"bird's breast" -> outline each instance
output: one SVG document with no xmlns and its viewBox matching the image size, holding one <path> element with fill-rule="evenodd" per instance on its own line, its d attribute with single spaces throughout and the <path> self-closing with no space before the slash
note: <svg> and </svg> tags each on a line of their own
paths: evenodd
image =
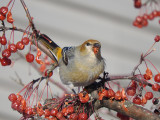
<svg viewBox="0 0 160 120">
<path fill-rule="evenodd" d="M 85 60 L 74 61 L 70 62 L 67 66 L 65 65 L 60 65 L 59 69 L 60 75 L 60 77 L 62 81 L 64 84 L 68 84 L 72 83 L 75 86 L 86 86 L 94 82 L 98 77 L 104 70 L 104 62 L 103 60 L 99 62 L 91 61 L 94 59 L 90 59 L 89 61 L 88 59 L 86 63 Z"/>
</svg>

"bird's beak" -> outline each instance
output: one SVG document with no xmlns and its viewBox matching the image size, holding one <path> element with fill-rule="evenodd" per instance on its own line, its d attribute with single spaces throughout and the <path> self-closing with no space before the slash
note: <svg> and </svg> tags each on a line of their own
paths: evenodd
<svg viewBox="0 0 160 120">
<path fill-rule="evenodd" d="M 93 46 L 93 51 L 96 55 L 98 53 L 100 48 L 101 48 L 101 45 L 98 43 L 94 43 Z"/>
</svg>

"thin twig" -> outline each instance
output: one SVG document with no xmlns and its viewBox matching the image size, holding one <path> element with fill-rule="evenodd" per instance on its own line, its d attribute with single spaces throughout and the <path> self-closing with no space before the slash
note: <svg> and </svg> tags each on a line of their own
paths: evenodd
<svg viewBox="0 0 160 120">
<path fill-rule="evenodd" d="M 22 81 L 17 72 L 15 70 L 15 73 L 18 79 L 10 78 L 13 80 L 17 83 L 22 86 L 26 86 L 25 85 Z"/>
<path fill-rule="evenodd" d="M 14 27 L 10 27 L 0 26 L 0 31 L 2 31 L 13 30 L 25 33 L 31 35 L 33 33 L 28 31 L 27 31 L 20 28 Z"/>
<path fill-rule="evenodd" d="M 22 6 L 23 6 L 25 11 L 30 24 L 31 24 L 33 32 L 37 32 L 37 31 L 34 25 L 32 18 L 26 5 L 24 1 L 22 0 L 20 0 L 22 4 Z"/>
</svg>

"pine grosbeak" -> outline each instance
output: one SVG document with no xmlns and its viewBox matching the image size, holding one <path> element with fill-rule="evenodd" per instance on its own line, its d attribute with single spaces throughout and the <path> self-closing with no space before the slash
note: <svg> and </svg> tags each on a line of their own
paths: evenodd
<svg viewBox="0 0 160 120">
<path fill-rule="evenodd" d="M 47 43 L 47 45 L 48 47 L 54 55 L 56 58 L 59 65 L 59 70 L 60 78 L 63 83 L 67 85 L 72 85 L 76 87 L 83 86 L 87 86 L 93 83 L 99 76 L 104 70 L 105 64 L 104 60 L 101 55 L 101 45 L 99 41 L 95 40 L 89 40 L 85 41 L 82 45 L 78 46 L 70 47 L 65 47 L 62 49 L 55 43 L 48 38 L 47 36 L 42 34 L 42 36 L 48 39 L 49 41 L 49 47 Z M 46 41 L 47 40 L 43 41 L 46 45 Z"/>
</svg>

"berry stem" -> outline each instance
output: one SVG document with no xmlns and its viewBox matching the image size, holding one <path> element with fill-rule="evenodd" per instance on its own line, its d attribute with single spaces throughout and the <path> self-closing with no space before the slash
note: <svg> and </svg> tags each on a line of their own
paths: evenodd
<svg viewBox="0 0 160 120">
<path fill-rule="evenodd" d="M 39 101 L 41 101 L 44 91 L 46 87 L 46 83 L 43 89 L 40 94 L 40 98 Z"/>
<path fill-rule="evenodd" d="M 16 0 L 14 0 L 11 7 L 10 11 L 11 11 L 14 5 L 15 1 Z"/>
<path fill-rule="evenodd" d="M 7 6 L 7 9 L 13 0 L 9 0 L 11 1 L 7 4 L 6 8 Z"/>
<path fill-rule="evenodd" d="M 146 59 L 144 60 L 146 60 L 153 66 L 155 70 L 159 73 L 158 69 L 156 68 L 150 60 Z"/>
<path fill-rule="evenodd" d="M 17 93 L 18 94 L 19 94 L 31 84 L 33 83 L 31 82 L 29 83 L 23 87 L 24 88 Z"/>
<path fill-rule="evenodd" d="M 144 56 L 143 55 L 144 58 L 152 52 L 154 51 L 152 49 L 156 42 L 154 42 L 147 52 L 146 52 Z"/>
</svg>

